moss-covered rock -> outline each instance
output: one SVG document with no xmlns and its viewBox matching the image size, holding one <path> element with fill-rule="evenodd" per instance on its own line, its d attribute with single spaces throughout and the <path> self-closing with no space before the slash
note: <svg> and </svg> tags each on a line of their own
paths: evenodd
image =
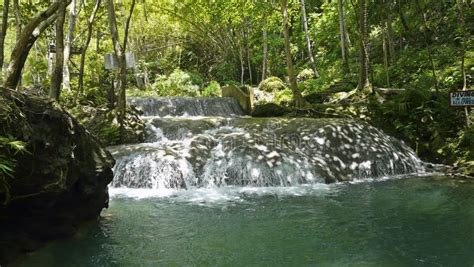
<svg viewBox="0 0 474 267">
<path fill-rule="evenodd" d="M 252 113 L 253 118 L 254 117 L 275 117 L 282 116 L 289 112 L 290 111 L 286 108 L 282 106 L 278 105 L 274 103 L 267 103 L 260 105 L 256 105 Z"/>
<path fill-rule="evenodd" d="M 141 112 L 133 106 L 128 106 L 123 128 L 122 136 L 120 132 L 120 126 L 118 122 L 116 110 L 111 109 L 104 107 L 77 106 L 70 110 L 71 112 L 79 121 L 89 131 L 105 146 L 133 143 L 139 143 L 143 141 L 145 136 L 145 124 L 140 118 Z"/>
<path fill-rule="evenodd" d="M 280 78 L 272 76 L 262 81 L 259 85 L 259 90 L 265 91 L 268 92 L 277 92 L 282 91 L 287 88 L 286 87 L 284 83 Z"/>
<path fill-rule="evenodd" d="M 0 205 L 0 265 L 6 264 L 19 253 L 35 249 L 41 241 L 72 235 L 82 221 L 96 218 L 104 207 L 108 207 L 108 184 L 113 178 L 112 168 L 114 164 L 114 160 L 92 135 L 71 116 L 55 103 L 41 98 L 12 93 L 15 95 L 6 97 L 4 104 L 14 107 L 5 114 L 13 123 L 4 123 L 0 129 L 0 135 L 9 136 L 26 144 L 27 153 L 15 154 L 16 166 L 13 177 L 7 179 L 9 186 L 9 199 L 6 192 L 0 192 L 0 197 L 5 203 Z"/>
</svg>

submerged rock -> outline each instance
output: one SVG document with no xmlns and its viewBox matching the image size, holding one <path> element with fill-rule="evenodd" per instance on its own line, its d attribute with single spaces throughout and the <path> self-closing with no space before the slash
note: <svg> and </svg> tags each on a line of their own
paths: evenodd
<svg viewBox="0 0 474 267">
<path fill-rule="evenodd" d="M 15 154 L 16 166 L 14 177 L 7 179 L 9 187 L 9 194 L 0 190 L 0 198 L 4 204 L 0 204 L 0 264 L 4 264 L 20 253 L 33 250 L 43 241 L 60 237 L 68 236 L 74 233 L 79 223 L 96 218 L 100 213 L 102 209 L 108 206 L 108 185 L 113 177 L 112 169 L 114 161 L 110 154 L 102 148 L 98 141 L 88 132 L 72 117 L 56 104 L 40 98 L 16 94 L 5 102 L 14 108 L 8 110 L 9 114 L 1 114 L 11 119 L 11 123 L 4 123 L 0 129 L 0 135 L 9 136 L 26 143 L 27 153 Z"/>
</svg>

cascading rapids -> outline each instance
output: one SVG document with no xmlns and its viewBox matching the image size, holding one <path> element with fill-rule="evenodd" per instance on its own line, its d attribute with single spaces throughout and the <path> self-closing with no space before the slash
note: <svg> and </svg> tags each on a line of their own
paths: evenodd
<svg viewBox="0 0 474 267">
<path fill-rule="evenodd" d="M 147 122 L 148 137 L 145 143 L 109 148 L 117 161 L 112 187 L 149 188 L 177 188 L 208 187 L 229 185 L 250 186 L 290 186 L 299 184 L 324 183 L 382 177 L 423 171 L 422 163 L 411 149 L 396 139 L 386 135 L 380 130 L 362 122 L 345 119 L 272 118 L 231 117 L 242 114 L 241 109 L 235 101 L 221 98 L 209 99 L 187 99 L 183 101 L 170 98 L 162 99 L 136 99 L 132 101 L 145 111 Z M 185 113 L 165 114 L 160 107 L 151 107 L 150 103 L 160 104 L 167 101 L 172 104 L 174 110 L 189 110 Z M 190 101 L 200 108 L 200 113 L 189 111 Z M 172 117 L 168 115 L 189 115 L 186 117 Z M 180 101 L 188 106 L 179 108 Z M 206 117 L 194 117 L 188 114 L 208 116 Z M 228 117 L 223 117 L 223 112 L 229 112 Z"/>
</svg>

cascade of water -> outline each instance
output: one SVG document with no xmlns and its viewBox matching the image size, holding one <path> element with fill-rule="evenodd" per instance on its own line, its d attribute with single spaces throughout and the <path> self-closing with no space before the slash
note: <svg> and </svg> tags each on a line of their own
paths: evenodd
<svg viewBox="0 0 474 267">
<path fill-rule="evenodd" d="M 146 188 L 176 188 L 207 187 L 231 185 L 246 186 L 287 186 L 382 177 L 423 171 L 423 164 L 409 147 L 396 139 L 386 135 L 382 131 L 367 124 L 346 119 L 268 118 L 254 118 L 236 117 L 238 108 L 233 106 L 238 104 L 228 99 L 159 98 L 134 100 L 148 116 L 161 116 L 149 118 L 147 124 L 148 136 L 146 142 L 141 144 L 113 147 L 109 149 L 117 160 L 115 168 L 115 176 L 112 186 L 117 187 Z M 156 104 L 172 103 L 173 110 L 168 114 Z M 211 114 L 218 117 L 176 117 L 186 113 L 201 116 Z M 194 111 L 189 109 L 191 103 L 202 108 Z M 205 103 L 195 104 L 201 100 Z"/>
<path fill-rule="evenodd" d="M 134 105 L 143 112 L 143 116 L 172 117 L 206 116 L 220 116 L 225 117 L 242 116 L 243 112 L 237 100 L 233 98 L 229 98 L 203 97 L 199 98 L 189 97 L 164 97 L 154 98 L 134 97 L 130 97 L 126 100 L 131 104 Z"/>
</svg>

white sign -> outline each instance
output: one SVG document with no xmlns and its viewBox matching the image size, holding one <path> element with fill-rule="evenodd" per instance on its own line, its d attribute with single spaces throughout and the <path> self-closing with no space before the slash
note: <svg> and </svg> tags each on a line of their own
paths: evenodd
<svg viewBox="0 0 474 267">
<path fill-rule="evenodd" d="M 474 106 L 474 90 L 467 90 L 465 91 L 461 91 L 451 92 L 450 95 L 450 105 L 456 107 L 467 107 Z"/>
<path fill-rule="evenodd" d="M 105 54 L 104 59 L 105 69 L 109 70 L 116 69 L 119 67 L 118 59 L 115 54 Z M 134 54 L 130 52 L 125 53 L 126 62 L 126 66 L 128 69 L 132 69 L 136 68 L 136 63 Z"/>
</svg>

